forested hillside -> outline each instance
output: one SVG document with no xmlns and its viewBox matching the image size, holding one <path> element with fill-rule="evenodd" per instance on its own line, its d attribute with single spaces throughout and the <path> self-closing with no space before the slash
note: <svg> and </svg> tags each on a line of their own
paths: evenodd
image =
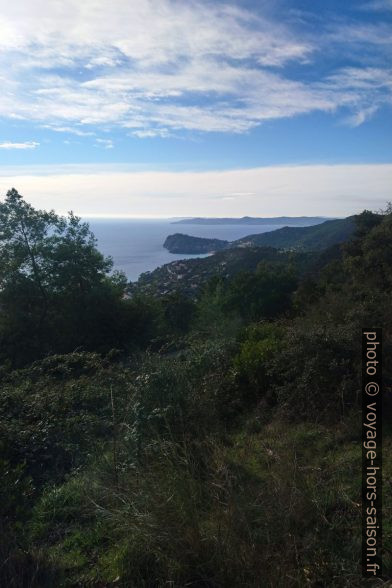
<svg viewBox="0 0 392 588">
<path fill-rule="evenodd" d="M 219 277 L 229 280 L 239 273 L 246 271 L 254 272 L 260 263 L 287 264 L 295 264 L 299 272 L 303 272 L 314 264 L 321 254 L 307 252 L 285 252 L 269 247 L 249 247 L 245 248 L 235 248 L 220 252 L 207 257 L 175 261 L 160 267 L 153 271 L 142 274 L 137 282 L 130 283 L 126 290 L 132 295 L 139 294 L 164 295 L 175 292 L 181 292 L 192 298 L 199 297 L 201 292 L 211 279 Z"/>
<path fill-rule="evenodd" d="M 347 241 L 353 233 L 355 224 L 353 217 L 349 217 L 345 219 L 339 219 L 329 220 L 314 226 L 304 227 L 286 227 L 265 233 L 250 235 L 233 243 L 233 246 L 243 246 L 246 244 L 261 246 L 268 246 L 286 249 L 292 248 L 301 250 L 318 250 L 325 249 L 336 244 Z"/>
<path fill-rule="evenodd" d="M 33 208 L 13 189 L 0 204 L 0 408 L 1 527 L 0 531 L 1 585 L 8 588 L 70 586 L 273 588 L 369 586 L 361 577 L 361 414 L 360 409 L 361 327 L 384 327 L 384 371 L 386 390 L 384 437 L 384 581 L 392 579 L 391 538 L 392 463 L 389 391 L 391 380 L 392 209 L 379 214 L 366 211 L 355 217 L 355 230 L 349 241 L 318 253 L 280 252 L 274 249 L 243 248 L 233 271 L 211 272 L 196 285 L 197 296 L 183 289 L 134 290 L 129 298 L 125 276 L 111 272 L 112 262 L 99 253 L 89 227 L 72 214 L 65 218 Z"/>
</svg>

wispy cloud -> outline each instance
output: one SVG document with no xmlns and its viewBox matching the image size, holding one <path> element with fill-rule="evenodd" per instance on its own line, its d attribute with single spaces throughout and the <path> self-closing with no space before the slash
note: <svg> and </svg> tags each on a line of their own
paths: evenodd
<svg viewBox="0 0 392 588">
<path fill-rule="evenodd" d="M 105 139 L 97 138 L 96 141 L 97 145 L 102 147 L 106 149 L 112 149 L 114 148 L 114 144 L 112 140 L 110 139 Z"/>
<path fill-rule="evenodd" d="M 55 132 L 73 134 L 80 137 L 84 137 L 93 136 L 95 132 L 82 130 L 77 127 L 78 126 L 73 127 L 65 126 L 47 125 L 43 125 L 43 127 L 51 130 Z"/>
<path fill-rule="evenodd" d="M 363 4 L 362 8 L 369 11 L 387 11 L 392 10 L 392 0 L 374 0 Z"/>
<path fill-rule="evenodd" d="M 39 143 L 37 142 L 32 141 L 28 142 L 9 142 L 5 141 L 0 143 L 0 149 L 11 150 L 16 149 L 14 150 L 19 150 L 34 149 L 39 146 Z"/>
<path fill-rule="evenodd" d="M 247 197 L 256 195 L 256 192 L 234 192 L 226 195 L 228 197 Z"/>
<path fill-rule="evenodd" d="M 317 36 L 303 23 L 286 23 L 260 9 L 252 12 L 234 3 L 218 3 L 202 0 L 180 3 L 173 0 L 159 0 L 159 4 L 150 0 L 117 0 L 115 11 L 110 0 L 70 0 L 58 3 L 36 0 L 33 11 L 29 0 L 17 0 L 4 4 L 0 20 L 0 77 L 2 81 L 0 100 L 0 115 L 7 118 L 34 121 L 50 127 L 53 131 L 72 133 L 81 137 L 90 135 L 93 127 L 121 127 L 138 138 L 165 137 L 179 131 L 244 133 L 266 120 L 296 116 L 314 111 L 335 112 L 342 108 L 349 109 L 357 124 L 366 120 L 370 103 L 380 106 L 390 101 L 391 87 L 370 78 L 360 87 L 349 80 L 344 70 L 327 71 L 322 79 L 315 75 L 319 61 L 331 50 L 358 58 L 358 69 L 370 71 L 365 57 L 371 52 L 371 67 L 385 74 L 385 61 L 375 64 L 377 52 L 383 53 L 391 44 L 390 28 L 383 22 L 366 25 L 352 21 L 327 23 Z M 296 74 L 288 73 L 292 64 L 296 65 Z M 311 71 L 313 75 L 301 76 L 301 71 Z M 373 8 L 381 2 L 372 2 Z"/>
<path fill-rule="evenodd" d="M 170 134 L 168 130 L 164 128 L 157 128 L 151 129 L 145 128 L 147 129 L 133 131 L 130 135 L 140 138 L 145 138 L 164 137 L 168 137 Z"/>
<path fill-rule="evenodd" d="M 346 119 L 347 123 L 353 126 L 359 126 L 374 115 L 381 106 L 387 104 L 392 106 L 392 69 L 372 68 L 357 68 L 352 67 L 342 69 L 340 72 L 330 77 L 328 81 L 329 86 L 336 89 L 336 91 L 345 95 L 346 104 L 350 109 L 351 113 Z"/>
</svg>

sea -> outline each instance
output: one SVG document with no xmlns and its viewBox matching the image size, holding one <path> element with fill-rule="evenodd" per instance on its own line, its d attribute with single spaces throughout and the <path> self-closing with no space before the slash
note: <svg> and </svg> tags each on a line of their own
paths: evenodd
<svg viewBox="0 0 392 588">
<path fill-rule="evenodd" d="M 114 269 L 122 270 L 130 281 L 136 281 L 142 273 L 153 270 L 172 261 L 206 256 L 200 255 L 170 254 L 162 245 L 169 234 L 180 233 L 200 237 L 225 239 L 231 241 L 244 237 L 251 234 L 262 233 L 279 228 L 283 225 L 211 225 L 173 224 L 173 219 L 86 219 L 97 240 L 98 249 L 106 256 L 111 256 L 114 263 Z"/>
</svg>

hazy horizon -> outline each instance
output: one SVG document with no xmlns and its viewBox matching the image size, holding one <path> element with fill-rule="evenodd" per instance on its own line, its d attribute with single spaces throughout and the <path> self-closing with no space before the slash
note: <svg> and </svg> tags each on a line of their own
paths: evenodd
<svg viewBox="0 0 392 588">
<path fill-rule="evenodd" d="M 392 197 L 392 164 L 350 165 L 281 166 L 202 172 L 115 172 L 94 174 L 84 173 L 8 176 L 0 176 L 0 193 L 4 194 L 13 186 L 33 205 L 42 209 L 54 209 L 62 215 L 71 210 L 80 216 L 151 218 L 189 217 L 296 216 L 349 216 L 366 208 L 373 210 L 383 208 Z"/>
<path fill-rule="evenodd" d="M 0 198 L 13 185 L 35 206 L 86 215 L 123 217 L 320 215 L 346 216 L 364 208 L 377 209 L 392 199 L 392 91 L 390 57 L 392 48 L 391 5 L 390 0 L 354 0 L 311 3 L 300 0 L 280 0 L 276 2 L 196 0 L 190 4 L 170 0 L 118 0 L 115 11 L 110 0 L 65 1 L 53 2 L 18 0 L 1 6 L 0 75 L 3 84 L 0 100 Z"/>
</svg>

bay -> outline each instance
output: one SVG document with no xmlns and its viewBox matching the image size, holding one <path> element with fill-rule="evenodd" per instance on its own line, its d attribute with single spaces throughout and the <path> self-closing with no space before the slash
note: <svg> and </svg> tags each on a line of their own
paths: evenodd
<svg viewBox="0 0 392 588">
<path fill-rule="evenodd" d="M 181 233 L 199 237 L 216 238 L 232 241 L 246 236 L 250 234 L 262 233 L 280 228 L 282 225 L 259 226 L 255 225 L 190 225 L 184 224 L 178 225 L 172 224 L 172 219 L 86 219 L 98 242 L 98 249 L 106 256 L 110 255 L 114 262 L 114 269 L 122 270 L 130 281 L 136 281 L 143 272 L 151 271 L 172 261 L 206 256 L 200 255 L 170 254 L 162 245 L 168 235 L 175 233 Z"/>
</svg>

